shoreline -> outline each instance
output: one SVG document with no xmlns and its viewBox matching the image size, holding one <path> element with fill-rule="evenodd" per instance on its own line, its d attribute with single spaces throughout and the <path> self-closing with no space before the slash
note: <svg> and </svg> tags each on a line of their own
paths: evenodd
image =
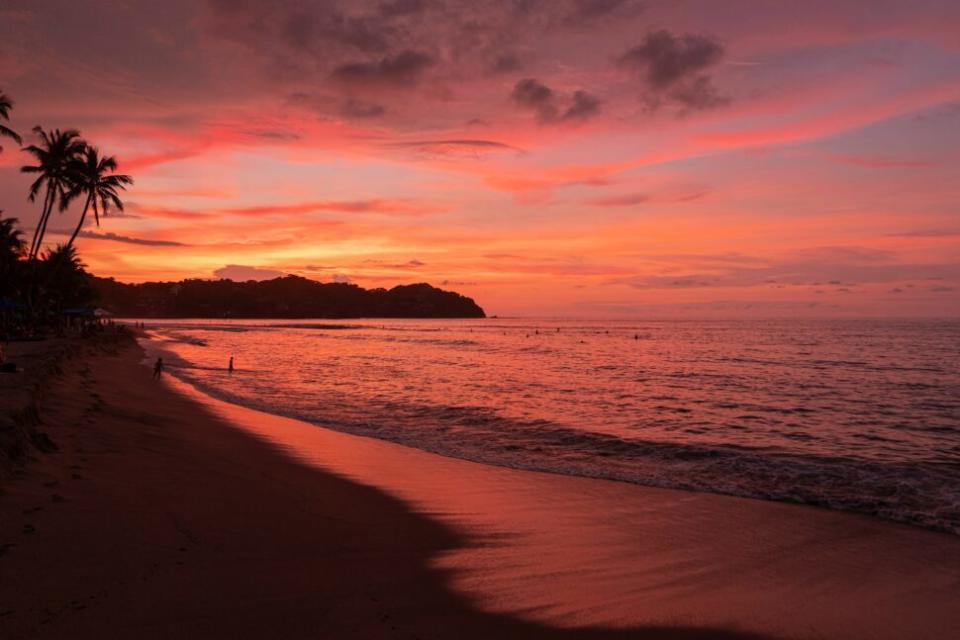
<svg viewBox="0 0 960 640">
<path fill-rule="evenodd" d="M 325 410 L 325 402 L 298 403 L 299 392 L 311 398 L 313 389 L 302 389 L 282 403 L 272 403 L 270 395 L 247 385 L 246 373 L 262 379 L 277 392 L 296 387 L 269 373 L 269 362 L 246 362 L 238 377 L 227 379 L 222 365 L 234 351 L 219 352 L 210 332 L 198 339 L 161 324 L 152 326 L 141 344 L 154 357 L 163 356 L 172 374 L 203 393 L 224 401 L 345 433 L 376 438 L 440 455 L 506 468 L 618 481 L 640 486 L 748 498 L 861 514 L 960 536 L 960 502 L 946 471 L 951 467 L 923 458 L 887 460 L 848 449 L 846 455 L 787 448 L 767 442 L 742 443 L 653 437 L 603 427 L 597 415 L 589 424 L 575 420 L 569 425 L 555 415 L 536 420 L 538 408 L 513 411 L 515 398 L 487 398 L 475 407 L 469 398 L 459 397 L 447 404 L 443 398 L 425 398 L 414 393 L 389 398 L 399 410 L 396 419 L 380 420 L 387 408 L 371 413 L 367 405 L 344 403 L 344 410 Z M 435 420 L 425 411 L 413 421 L 402 413 L 430 408 L 439 410 Z M 194 351 L 192 359 L 179 352 L 189 344 L 214 348 Z M 237 331 L 253 331 L 262 326 L 238 320 Z M 325 330 L 328 325 L 266 325 Z M 355 395 L 349 386 L 335 386 L 346 397 Z M 301 363 L 287 360 L 283 366 L 294 372 Z M 203 329 L 214 325 L 180 325 L 176 328 Z M 800 428 L 795 439 L 814 439 Z M 408 370 L 406 374 L 415 385 L 419 373 Z M 367 396 L 376 389 L 361 388 L 358 395 Z M 338 380 L 349 381 L 354 374 L 348 372 Z M 863 437 L 874 438 L 868 426 Z M 916 415 L 915 422 L 923 423 L 924 415 Z M 530 418 L 516 418 L 518 412 Z"/>
<path fill-rule="evenodd" d="M 154 384 L 134 344 L 115 355 L 99 354 L 82 363 L 71 362 L 41 405 L 41 418 L 60 451 L 42 456 L 8 484 L 0 498 L 0 546 L 0 591 L 0 629 L 5 637 L 98 637 L 105 631 L 141 637 L 447 637 L 455 624 L 458 637 L 579 638 L 944 637 L 960 626 L 952 605 L 960 590 L 948 567 L 960 564 L 960 541 L 951 536 L 841 512 L 487 466 L 331 431 L 215 400 L 175 383 Z"/>
</svg>

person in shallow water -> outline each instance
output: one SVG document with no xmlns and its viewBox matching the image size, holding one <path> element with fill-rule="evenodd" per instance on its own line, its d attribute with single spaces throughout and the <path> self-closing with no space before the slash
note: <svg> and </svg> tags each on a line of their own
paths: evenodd
<svg viewBox="0 0 960 640">
<path fill-rule="evenodd" d="M 233 373 L 234 369 L 234 358 L 232 355 L 229 360 L 228 369 L 228 373 Z"/>
<path fill-rule="evenodd" d="M 158 357 L 154 367 L 153 375 L 154 379 L 159 379 L 164 369 L 164 366 L 163 362 L 162 357 Z"/>
</svg>

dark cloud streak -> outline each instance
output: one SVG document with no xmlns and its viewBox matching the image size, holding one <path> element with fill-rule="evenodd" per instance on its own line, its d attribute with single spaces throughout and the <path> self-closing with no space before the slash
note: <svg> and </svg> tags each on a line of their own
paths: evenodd
<svg viewBox="0 0 960 640">
<path fill-rule="evenodd" d="M 350 85 L 408 87 L 414 85 L 425 71 L 436 62 L 433 57 L 423 52 L 412 50 L 406 50 L 392 56 L 387 56 L 373 62 L 360 62 L 344 64 L 336 68 L 331 74 L 334 79 Z"/>
<path fill-rule="evenodd" d="M 598 114 L 600 110 L 600 100 L 583 90 L 578 90 L 573 94 L 572 103 L 563 114 L 561 119 L 567 121 L 584 121 L 589 119 Z"/>
<path fill-rule="evenodd" d="M 376 118 L 384 115 L 387 110 L 383 105 L 350 98 L 343 104 L 343 114 L 351 118 L 368 119 Z"/>
<path fill-rule="evenodd" d="M 446 155 L 466 152 L 471 153 L 481 153 L 501 151 L 507 151 L 519 154 L 527 153 L 523 149 L 503 143 L 491 140 L 477 139 L 425 139 L 421 140 L 405 141 L 388 143 L 386 146 L 395 148 L 414 149 L 425 152 Z"/>
<path fill-rule="evenodd" d="M 549 122 L 555 120 L 557 116 L 556 97 L 551 89 L 533 78 L 527 78 L 517 82 L 511 94 L 513 101 L 520 106 L 535 112 L 539 122 Z"/>
<path fill-rule="evenodd" d="M 724 106 L 730 100 L 719 93 L 706 71 L 715 66 L 724 58 L 725 51 L 720 42 L 708 36 L 695 34 L 677 36 L 664 29 L 649 34 L 636 46 L 623 53 L 618 60 L 619 66 L 643 79 L 650 93 L 646 97 L 648 106 L 655 109 L 667 102 L 678 104 L 683 110 L 703 110 Z"/>
<path fill-rule="evenodd" d="M 78 233 L 79 238 L 102 240 L 142 246 L 175 247 L 191 246 L 181 242 L 165 240 L 157 240 L 120 235 L 112 232 L 100 232 L 83 230 Z M 48 232 L 55 235 L 70 236 L 73 232 L 70 230 L 59 229 Z"/>
<path fill-rule="evenodd" d="M 394 17 L 415 15 L 420 14 L 428 9 L 428 4 L 427 0 L 392 0 L 380 3 L 379 8 L 381 14 L 388 17 Z"/>
<path fill-rule="evenodd" d="M 542 123 L 567 122 L 583 122 L 597 115 L 600 110 L 600 100 L 583 90 L 576 90 L 569 99 L 569 103 L 565 108 L 561 107 L 562 98 L 546 85 L 533 78 L 527 78 L 517 82 L 511 94 L 512 100 L 520 107 L 534 112 L 538 121 Z"/>
<path fill-rule="evenodd" d="M 706 36 L 690 34 L 678 37 L 664 29 L 647 35 L 641 43 L 624 53 L 619 59 L 619 63 L 622 67 L 642 74 L 653 89 L 664 89 L 672 87 L 694 74 L 700 73 L 719 62 L 724 54 L 724 49 L 718 42 Z"/>
</svg>

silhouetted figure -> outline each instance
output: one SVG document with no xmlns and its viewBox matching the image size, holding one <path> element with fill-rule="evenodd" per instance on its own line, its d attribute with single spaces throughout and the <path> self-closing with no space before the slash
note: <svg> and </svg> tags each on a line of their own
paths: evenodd
<svg viewBox="0 0 960 640">
<path fill-rule="evenodd" d="M 232 355 L 229 360 L 228 369 L 228 373 L 232 374 L 234 370 L 234 358 Z"/>
<path fill-rule="evenodd" d="M 159 379 L 164 369 L 164 365 L 163 362 L 162 357 L 158 357 L 154 367 L 153 376 L 154 379 Z"/>
</svg>

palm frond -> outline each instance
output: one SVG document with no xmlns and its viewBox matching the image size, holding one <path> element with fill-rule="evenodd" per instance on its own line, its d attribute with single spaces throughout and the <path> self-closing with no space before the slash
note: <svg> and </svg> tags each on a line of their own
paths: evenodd
<svg viewBox="0 0 960 640">
<path fill-rule="evenodd" d="M 0 125 L 0 136 L 10 138 L 14 140 L 18 145 L 22 143 L 22 138 L 14 131 L 6 126 Z"/>
<path fill-rule="evenodd" d="M 13 106 L 13 101 L 4 93 L 0 90 L 0 116 L 4 119 L 9 119 L 9 111 Z"/>
<path fill-rule="evenodd" d="M 117 194 L 111 193 L 109 197 L 119 211 L 124 211 L 124 205 L 122 201 Z M 106 216 L 107 211 L 105 207 L 104 212 Z"/>
<path fill-rule="evenodd" d="M 28 200 L 32 202 L 35 201 L 36 197 L 43 185 L 47 180 L 46 176 L 39 176 L 31 185 L 29 191 Z"/>
</svg>

